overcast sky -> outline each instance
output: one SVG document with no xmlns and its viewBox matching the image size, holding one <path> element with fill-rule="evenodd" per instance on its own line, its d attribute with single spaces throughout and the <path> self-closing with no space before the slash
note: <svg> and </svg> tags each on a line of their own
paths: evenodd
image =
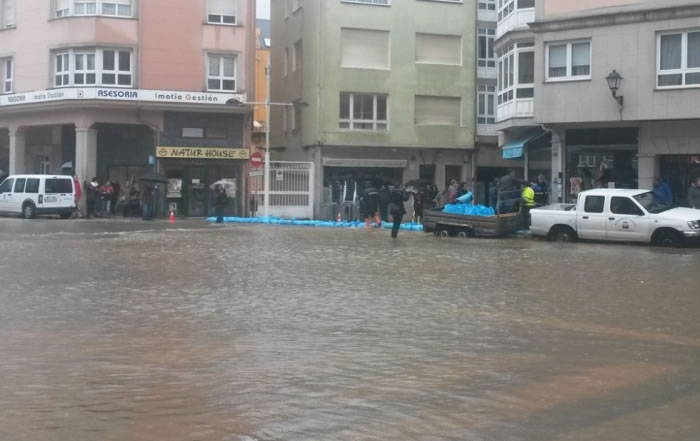
<svg viewBox="0 0 700 441">
<path fill-rule="evenodd" d="M 270 17 L 270 0 L 256 0 L 257 2 L 257 16 L 258 18 L 262 18 L 269 19 Z"/>
</svg>

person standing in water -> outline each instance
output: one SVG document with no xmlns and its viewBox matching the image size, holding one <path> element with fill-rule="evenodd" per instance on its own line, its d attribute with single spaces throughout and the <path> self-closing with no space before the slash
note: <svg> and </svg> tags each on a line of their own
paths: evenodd
<svg viewBox="0 0 700 441">
<path fill-rule="evenodd" d="M 409 200 L 408 194 L 401 189 L 390 186 L 390 196 L 389 211 L 393 219 L 393 224 L 391 236 L 392 238 L 397 239 L 403 217 L 406 212 L 404 205 L 404 202 Z"/>
</svg>

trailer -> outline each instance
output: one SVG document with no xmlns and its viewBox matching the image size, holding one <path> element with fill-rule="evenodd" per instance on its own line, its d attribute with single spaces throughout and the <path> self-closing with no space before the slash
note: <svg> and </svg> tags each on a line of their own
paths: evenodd
<svg viewBox="0 0 700 441">
<path fill-rule="evenodd" d="M 441 211 L 433 210 L 426 210 L 424 213 L 423 225 L 425 233 L 433 233 L 440 238 L 453 237 L 465 238 L 472 237 L 502 237 L 513 233 L 521 229 L 523 224 L 522 215 L 520 212 L 485 217 L 454 214 L 445 213 Z"/>
</svg>

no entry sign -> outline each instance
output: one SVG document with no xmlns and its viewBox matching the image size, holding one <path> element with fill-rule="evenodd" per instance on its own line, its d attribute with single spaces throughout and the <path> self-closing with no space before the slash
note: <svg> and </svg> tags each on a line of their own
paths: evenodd
<svg viewBox="0 0 700 441">
<path fill-rule="evenodd" d="M 250 159 L 250 163 L 253 168 L 262 168 L 263 166 L 263 157 L 260 153 L 256 152 L 251 155 Z"/>
</svg>

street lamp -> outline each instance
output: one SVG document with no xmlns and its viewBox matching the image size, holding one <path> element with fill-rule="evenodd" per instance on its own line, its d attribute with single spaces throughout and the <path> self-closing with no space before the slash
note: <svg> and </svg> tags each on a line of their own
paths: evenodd
<svg viewBox="0 0 700 441">
<path fill-rule="evenodd" d="M 266 126 L 265 147 L 264 170 L 264 188 L 263 192 L 264 198 L 264 217 L 269 218 L 270 168 L 270 111 L 272 106 L 289 107 L 299 108 L 307 107 L 309 104 L 305 101 L 298 99 L 290 103 L 279 102 L 274 104 L 270 99 L 271 91 L 271 66 L 269 60 L 265 68 L 266 84 L 266 98 L 264 102 L 248 102 L 244 103 L 234 99 L 227 101 L 227 104 L 238 105 L 245 105 L 255 107 L 264 106 L 266 111 Z"/>
<path fill-rule="evenodd" d="M 624 96 L 618 96 L 617 93 L 620 87 L 623 77 L 614 69 L 606 78 L 609 88 L 612 92 L 612 96 L 621 108 L 624 103 Z"/>
</svg>

